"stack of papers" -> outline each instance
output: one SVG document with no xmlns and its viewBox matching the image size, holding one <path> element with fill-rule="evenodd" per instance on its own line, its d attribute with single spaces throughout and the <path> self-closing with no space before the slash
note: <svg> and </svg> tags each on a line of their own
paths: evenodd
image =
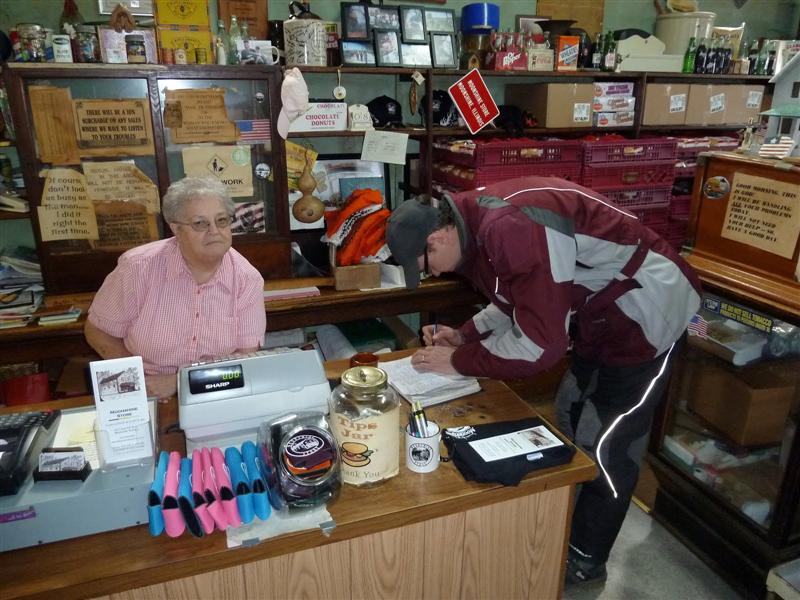
<svg viewBox="0 0 800 600">
<path fill-rule="evenodd" d="M 380 362 L 379 367 L 387 373 L 389 384 L 408 401 L 412 403 L 418 401 L 426 407 L 482 391 L 476 378 L 457 375 L 443 375 L 435 373 L 417 371 L 411 364 L 411 356 L 399 360 L 384 362 Z"/>
<path fill-rule="evenodd" d="M 13 247 L 0 250 L 0 328 L 7 328 L 25 326 L 31 319 L 33 314 L 41 304 L 43 296 L 42 277 L 35 251 L 29 248 Z"/>
<path fill-rule="evenodd" d="M 0 210 L 12 212 L 26 213 L 29 212 L 29 206 L 28 201 L 21 197 L 10 191 L 0 192 Z"/>
<path fill-rule="evenodd" d="M 38 324 L 44 326 L 50 326 L 76 322 L 80 316 L 82 311 L 80 308 L 70 307 L 70 309 L 58 311 L 49 311 L 42 313 L 38 313 L 34 316 L 38 316 Z"/>
</svg>

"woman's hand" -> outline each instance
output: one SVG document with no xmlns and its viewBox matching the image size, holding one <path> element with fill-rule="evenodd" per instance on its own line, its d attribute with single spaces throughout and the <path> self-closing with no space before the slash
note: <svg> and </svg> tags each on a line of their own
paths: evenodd
<svg viewBox="0 0 800 600">
<path fill-rule="evenodd" d="M 464 340 L 463 336 L 459 330 L 450 327 L 439 325 L 427 325 L 422 328 L 423 337 L 423 341 L 426 346 L 438 346 L 455 348 L 463 344 Z M 436 330 L 434 334 L 434 327 Z"/>
<path fill-rule="evenodd" d="M 440 346 L 428 346 L 419 350 L 412 356 L 411 361 L 412 366 L 417 370 L 421 372 L 432 372 L 453 375 L 458 374 L 451 362 L 451 356 L 455 351 L 455 347 L 449 346 Z"/>
<path fill-rule="evenodd" d="M 155 375 L 145 375 L 147 393 L 148 397 L 154 397 L 163 400 L 175 395 L 177 391 L 177 374 L 157 374 Z"/>
</svg>

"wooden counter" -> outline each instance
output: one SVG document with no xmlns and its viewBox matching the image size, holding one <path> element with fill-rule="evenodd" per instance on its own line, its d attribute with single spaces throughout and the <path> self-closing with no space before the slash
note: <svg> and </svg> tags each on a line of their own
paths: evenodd
<svg viewBox="0 0 800 600">
<path fill-rule="evenodd" d="M 425 311 L 439 311 L 484 302 L 484 298 L 459 279 L 428 279 L 415 290 L 336 291 L 332 288 L 320 288 L 321 296 L 266 302 L 267 331 L 277 331 L 298 327 Z M 86 314 L 93 297 L 92 293 L 57 296 L 48 296 L 45 304 L 49 308 L 76 306 L 84 310 L 79 322 L 63 325 L 49 326 L 29 325 L 25 327 L 0 330 L 0 364 L 74 356 L 94 353 L 82 335 Z"/>
<path fill-rule="evenodd" d="M 198 540 L 185 533 L 181 538 L 151 537 L 145 525 L 1 554 L 0 598 L 44 597 L 169 598 L 421 598 L 560 598 L 568 527 L 575 485 L 594 477 L 594 463 L 579 450 L 570 464 L 533 473 L 515 487 L 466 482 L 450 462 L 429 474 L 416 474 L 406 470 L 401 459 L 400 475 L 372 489 L 359 489 L 344 485 L 339 499 L 328 508 L 337 524 L 329 538 L 317 530 L 285 535 L 254 546 L 228 550 L 221 532 Z M 499 381 L 481 380 L 483 392 L 428 409 L 428 416 L 444 427 L 528 417 L 532 409 Z M 160 432 L 175 421 L 175 401 L 160 405 Z M 183 436 L 175 433 L 161 436 L 164 448 L 180 446 Z"/>
</svg>

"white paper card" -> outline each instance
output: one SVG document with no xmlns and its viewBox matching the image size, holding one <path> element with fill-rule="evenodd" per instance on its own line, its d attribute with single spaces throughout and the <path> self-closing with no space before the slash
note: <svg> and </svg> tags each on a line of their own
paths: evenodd
<svg viewBox="0 0 800 600">
<path fill-rule="evenodd" d="M 759 108 L 761 107 L 763 92 L 755 90 L 749 90 L 746 104 L 746 108 Z"/>
<path fill-rule="evenodd" d="M 590 121 L 591 115 L 591 103 L 575 103 L 573 107 L 573 122 L 586 122 Z"/>
<path fill-rule="evenodd" d="M 372 130 L 365 133 L 362 149 L 361 160 L 404 165 L 406 160 L 406 154 L 408 138 L 408 134 L 384 131 Z"/>
<path fill-rule="evenodd" d="M 670 105 L 669 112 L 673 113 L 686 112 L 687 94 L 676 94 L 674 95 L 670 95 Z"/>
<path fill-rule="evenodd" d="M 535 427 L 511 433 L 469 442 L 470 446 L 479 454 L 484 461 L 489 462 L 541 451 L 550 448 L 563 445 L 563 443 L 544 426 Z"/>
<path fill-rule="evenodd" d="M 725 110 L 725 93 L 721 93 L 709 97 L 709 113 L 715 113 L 720 112 Z"/>
</svg>

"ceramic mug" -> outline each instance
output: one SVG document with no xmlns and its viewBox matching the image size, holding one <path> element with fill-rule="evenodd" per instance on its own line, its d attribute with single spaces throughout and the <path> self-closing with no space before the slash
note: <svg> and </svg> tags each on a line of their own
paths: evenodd
<svg viewBox="0 0 800 600">
<path fill-rule="evenodd" d="M 284 21 L 283 29 L 286 67 L 302 65 L 327 66 L 327 33 L 324 22 L 320 20 L 304 19 L 294 19 Z"/>
<path fill-rule="evenodd" d="M 273 65 L 278 63 L 280 59 L 280 50 L 272 45 L 271 41 L 260 41 L 257 43 L 256 50 L 266 65 Z"/>
</svg>

